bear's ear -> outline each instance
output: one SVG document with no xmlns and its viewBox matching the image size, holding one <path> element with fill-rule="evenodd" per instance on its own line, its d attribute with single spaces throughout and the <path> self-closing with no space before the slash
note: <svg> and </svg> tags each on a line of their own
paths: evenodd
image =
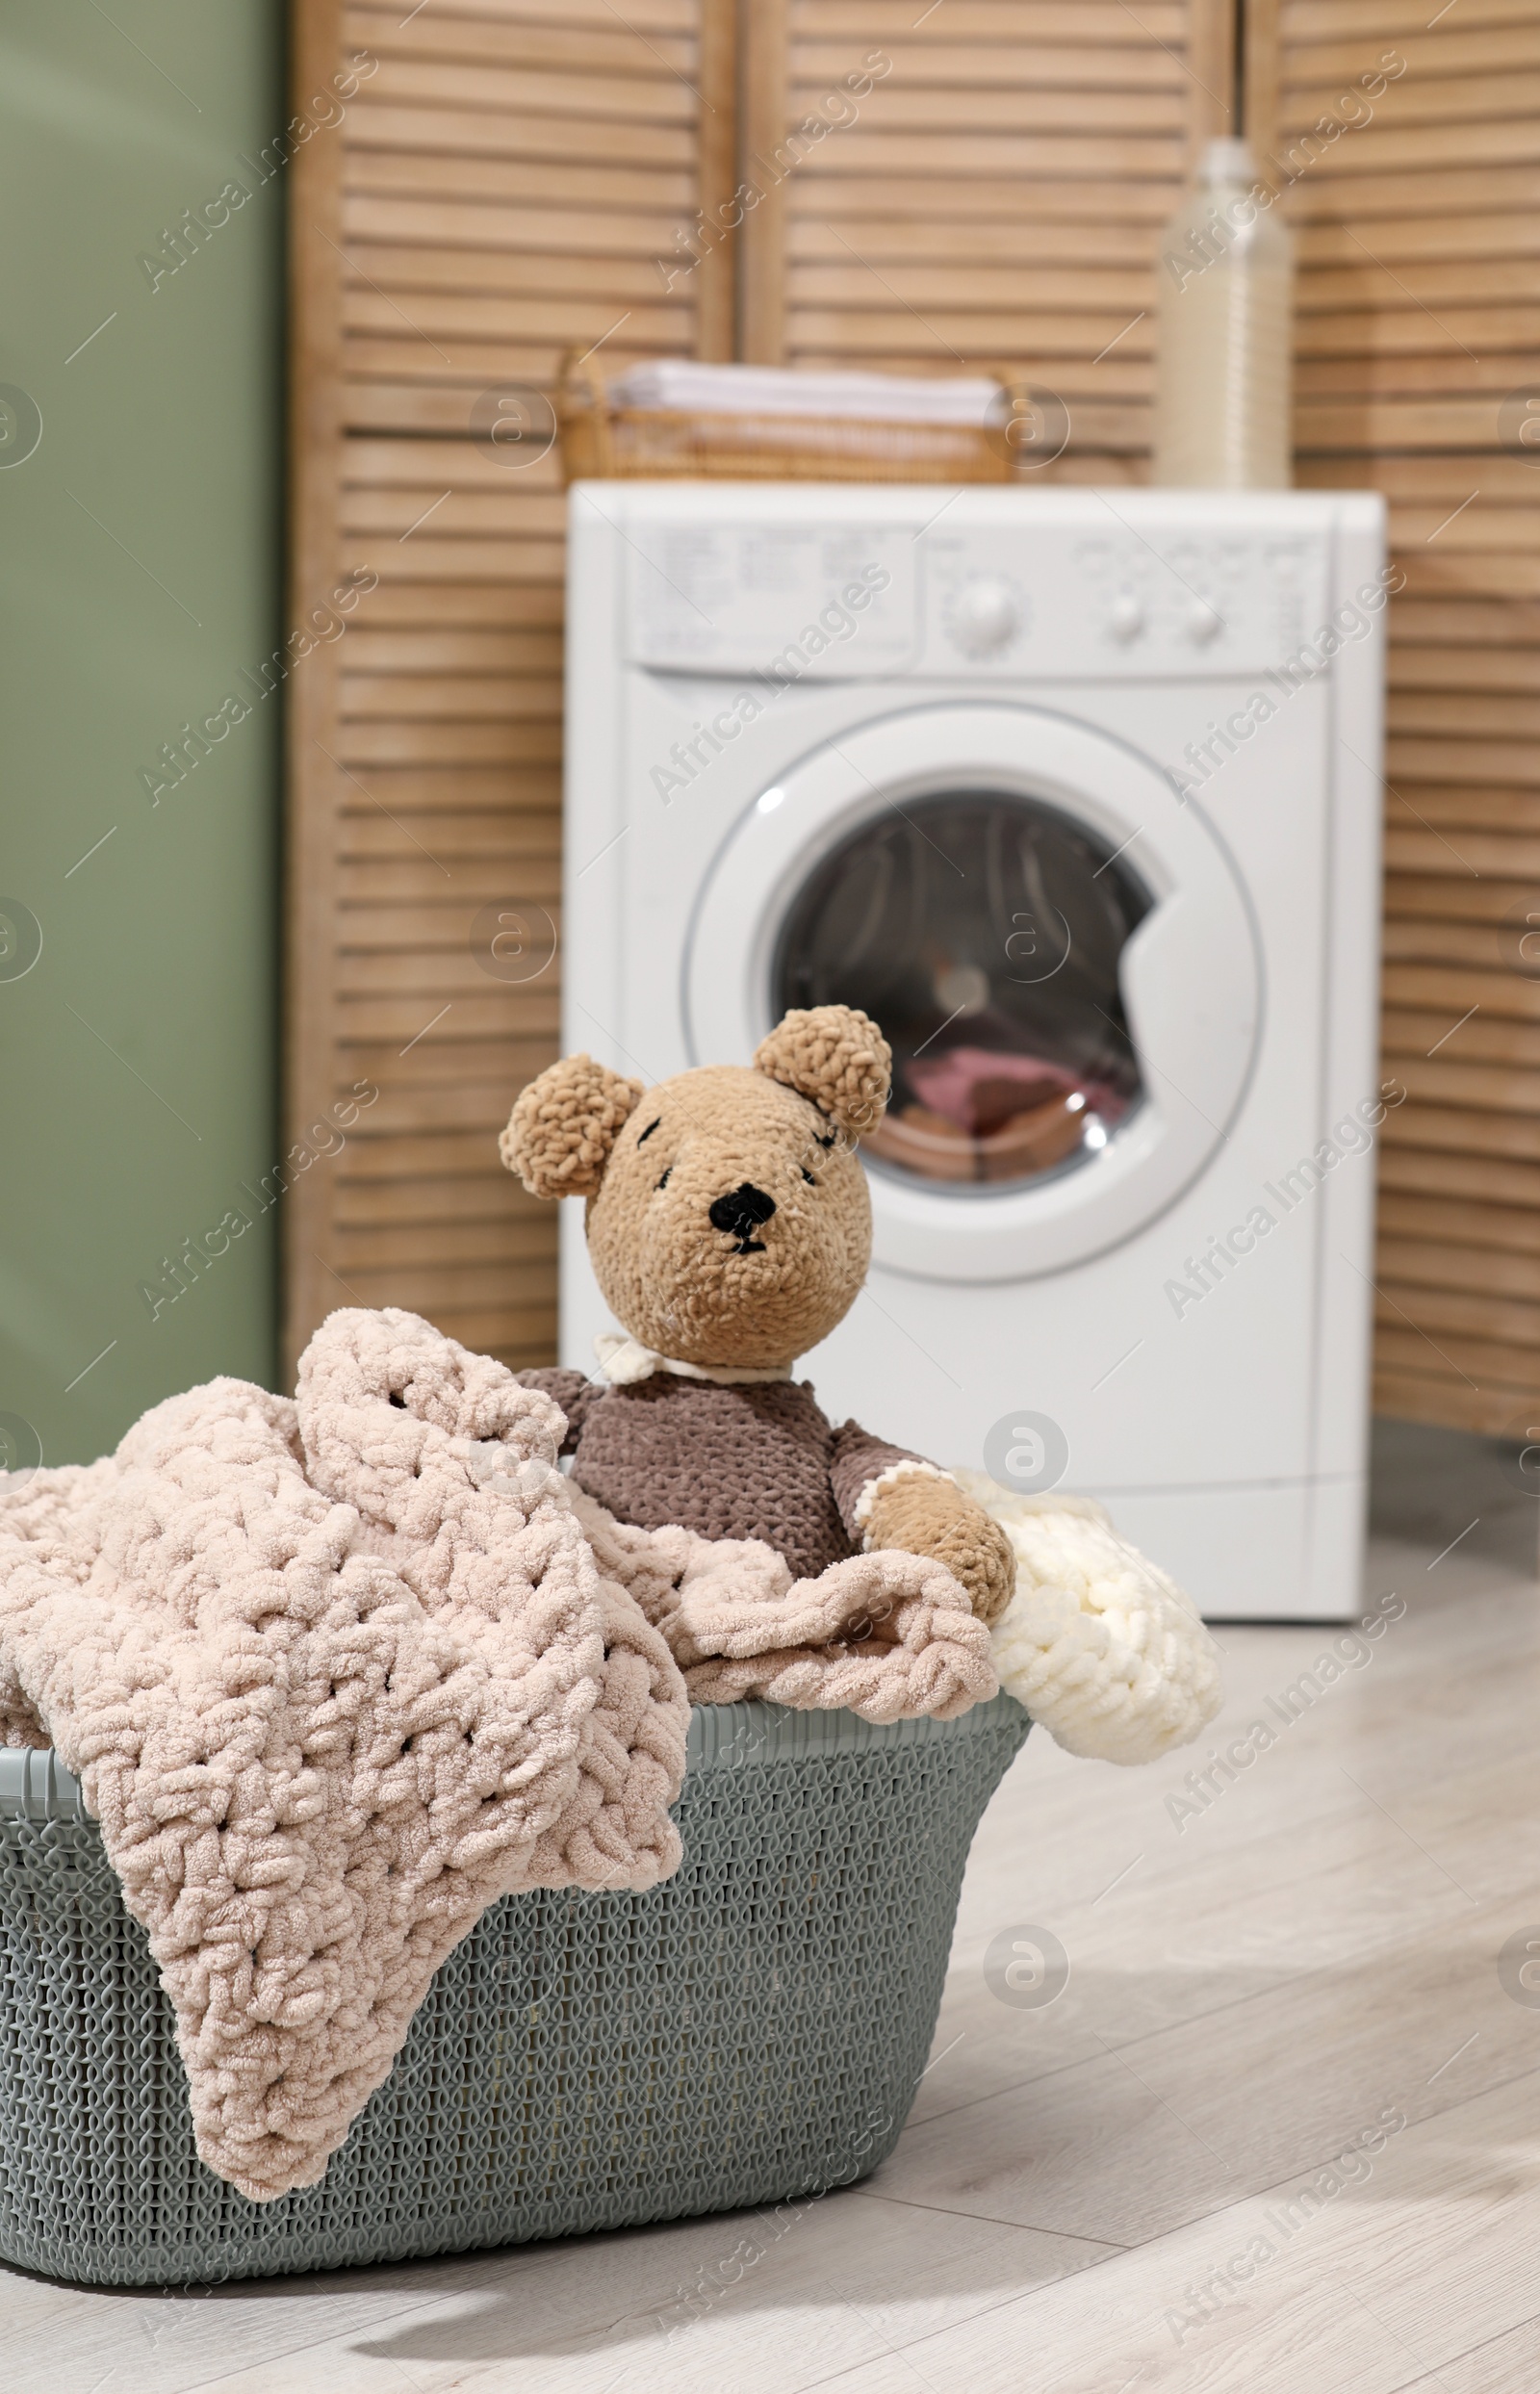
<svg viewBox="0 0 1540 2394">
<path fill-rule="evenodd" d="M 753 1061 L 757 1069 L 807 1096 L 853 1139 L 877 1128 L 887 1102 L 891 1076 L 891 1050 L 877 1025 L 861 1010 L 828 1004 L 814 1009 L 790 1011 L 757 1047 Z"/>
<path fill-rule="evenodd" d="M 539 1198 L 595 1195 L 618 1134 L 644 1093 L 643 1083 L 617 1075 L 582 1053 L 561 1059 L 537 1076 L 520 1094 L 498 1145 L 504 1167 L 518 1174 L 528 1192 Z"/>
</svg>

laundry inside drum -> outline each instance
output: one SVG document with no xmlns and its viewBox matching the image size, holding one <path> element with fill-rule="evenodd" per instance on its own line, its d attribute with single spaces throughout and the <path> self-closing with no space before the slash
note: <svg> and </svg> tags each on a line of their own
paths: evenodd
<svg viewBox="0 0 1540 2394">
<path fill-rule="evenodd" d="M 896 802 L 828 852 L 808 873 L 784 915 L 772 963 L 771 1013 L 835 1002 L 860 1007 L 880 1024 L 894 1052 L 893 1094 L 882 1126 L 862 1139 L 862 1153 L 884 1171 L 978 1193 L 1029 1185 L 1090 1164 L 1141 1103 L 1144 1091 L 1120 995 L 1119 964 L 1125 944 L 1153 901 L 1125 854 L 1056 805 L 1013 793 L 961 787 Z"/>
</svg>

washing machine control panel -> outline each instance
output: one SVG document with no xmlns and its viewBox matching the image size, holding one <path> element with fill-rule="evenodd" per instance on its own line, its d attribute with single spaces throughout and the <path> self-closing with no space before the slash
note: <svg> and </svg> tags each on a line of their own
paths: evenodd
<svg viewBox="0 0 1540 2394">
<path fill-rule="evenodd" d="M 778 688 L 801 682 L 884 677 L 913 667 L 920 636 L 919 542 L 914 528 L 855 523 L 736 523 L 728 521 L 640 526 L 628 539 L 627 655 L 632 662 L 658 669 L 733 677 Z"/>
<path fill-rule="evenodd" d="M 920 540 L 924 620 L 919 671 L 1020 679 L 1044 674 L 1098 679 L 1275 671 L 1323 631 L 1328 561 L 1325 537 L 1285 533 L 1275 537 L 1145 533 L 1111 522 L 1105 534 L 1045 524 L 1029 531 L 935 529 Z"/>
<path fill-rule="evenodd" d="M 1312 676 L 1348 638 L 1367 635 L 1371 613 L 1322 645 L 1329 582 L 1329 531 L 1300 527 L 1236 529 L 1162 521 L 1145 504 L 1139 525 L 1108 509 L 1106 529 L 1050 518 L 957 525 L 926 490 L 914 522 L 698 519 L 638 524 L 626 541 L 625 653 L 631 663 L 659 671 L 742 678 L 747 684 L 891 679 L 914 674 L 975 682 L 1243 677 L 1279 670 L 1309 650 Z"/>
</svg>

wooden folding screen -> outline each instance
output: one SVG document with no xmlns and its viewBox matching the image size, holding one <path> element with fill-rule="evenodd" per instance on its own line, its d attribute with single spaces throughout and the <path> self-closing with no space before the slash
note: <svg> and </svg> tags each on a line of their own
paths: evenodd
<svg viewBox="0 0 1540 2394">
<path fill-rule="evenodd" d="M 295 0 L 296 109 L 339 73 L 358 85 L 341 123 L 306 139 L 293 162 L 293 617 L 297 626 L 353 571 L 379 585 L 346 613 L 347 629 L 298 663 L 291 682 L 286 1347 L 290 1357 L 337 1303 L 401 1304 L 516 1364 L 550 1357 L 555 1335 L 554 1209 L 529 1201 L 498 1165 L 495 1137 L 520 1086 L 557 1052 L 560 956 L 559 824 L 563 503 L 539 405 L 565 349 L 593 347 L 607 364 L 660 353 L 731 354 L 730 286 L 718 254 L 668 284 L 656 261 L 680 256 L 675 234 L 726 196 L 734 123 L 732 0 L 437 0 L 414 10 Z"/>
<path fill-rule="evenodd" d="M 516 1088 L 555 1051 L 560 969 L 559 793 L 562 501 L 538 405 L 564 349 L 593 347 L 605 364 L 664 353 L 1011 374 L 1040 390 L 1045 479 L 1145 478 L 1158 234 L 1201 138 L 1230 129 L 1229 0 L 431 0 L 410 11 L 295 0 L 297 108 L 340 71 L 357 90 L 294 159 L 294 623 L 355 573 L 379 582 L 291 678 L 288 1348 L 336 1302 L 402 1303 L 513 1362 L 549 1356 L 554 1337 L 554 1223 L 498 1170 L 494 1136 Z M 1302 481 L 1385 489 L 1407 590 L 1393 607 L 1385 1062 L 1411 1093 L 1385 1126 L 1376 1395 L 1383 1409 L 1500 1430 L 1540 1386 L 1540 932 L 1523 948 L 1530 894 L 1540 916 L 1540 796 L 1527 734 L 1539 726 L 1540 296 L 1540 30 L 1533 0 L 1249 0 L 1247 109 L 1301 239 L 1298 457 Z"/>
<path fill-rule="evenodd" d="M 1383 1062 L 1410 1093 L 1382 1134 L 1375 1393 L 1378 1410 L 1502 1433 L 1540 1396 L 1540 16 L 1531 1 L 1282 0 L 1278 45 L 1259 48 L 1258 134 L 1293 180 L 1285 205 L 1300 233 L 1298 479 L 1317 486 L 1377 486 L 1389 497 L 1392 548 L 1406 586 L 1391 605 Z M 1363 80 L 1387 82 L 1364 108 Z"/>
</svg>

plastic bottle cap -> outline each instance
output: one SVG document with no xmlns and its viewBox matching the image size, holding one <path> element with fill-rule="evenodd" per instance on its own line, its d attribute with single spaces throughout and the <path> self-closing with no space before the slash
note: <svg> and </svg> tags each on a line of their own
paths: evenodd
<svg viewBox="0 0 1540 2394">
<path fill-rule="evenodd" d="M 1248 186 L 1257 179 L 1256 164 L 1248 142 L 1244 139 L 1217 138 L 1209 141 L 1202 153 L 1198 169 L 1198 182 L 1208 185 L 1234 184 Z"/>
</svg>

